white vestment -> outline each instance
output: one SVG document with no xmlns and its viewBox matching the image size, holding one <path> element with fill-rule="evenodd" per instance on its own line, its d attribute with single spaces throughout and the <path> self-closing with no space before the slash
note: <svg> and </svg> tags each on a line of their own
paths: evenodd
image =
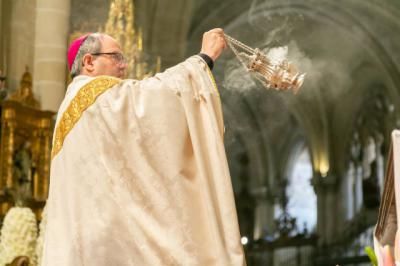
<svg viewBox="0 0 400 266">
<path fill-rule="evenodd" d="M 120 80 L 105 76 L 96 77 L 78 76 L 71 82 L 59 111 L 53 144 L 49 197 L 47 202 L 48 214 L 44 241 L 43 266 L 103 266 L 136 265 L 140 266 L 173 265 L 196 265 L 205 266 L 246 265 L 239 233 L 231 181 L 223 143 L 223 121 L 220 98 L 212 75 L 204 61 L 197 55 L 180 64 L 144 81 Z"/>
</svg>

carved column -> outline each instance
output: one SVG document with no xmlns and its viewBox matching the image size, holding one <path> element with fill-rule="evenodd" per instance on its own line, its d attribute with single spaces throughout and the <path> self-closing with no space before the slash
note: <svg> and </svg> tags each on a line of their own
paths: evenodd
<svg viewBox="0 0 400 266">
<path fill-rule="evenodd" d="M 312 181 L 317 197 L 317 233 L 319 237 L 319 244 L 331 244 L 335 237 L 336 228 L 337 224 L 337 217 L 333 214 L 337 213 L 338 208 L 338 204 L 336 201 L 337 185 L 337 181 L 334 175 L 329 174 L 325 177 L 323 177 L 317 173 L 315 173 Z"/>
<path fill-rule="evenodd" d="M 66 60 L 68 35 L 69 31 L 70 9 L 70 0 L 37 0 L 36 13 L 35 38 L 34 49 L 34 78 L 33 82 L 35 94 L 39 96 L 41 104 L 43 110 L 48 110 L 57 111 L 65 93 L 67 68 Z"/>
</svg>

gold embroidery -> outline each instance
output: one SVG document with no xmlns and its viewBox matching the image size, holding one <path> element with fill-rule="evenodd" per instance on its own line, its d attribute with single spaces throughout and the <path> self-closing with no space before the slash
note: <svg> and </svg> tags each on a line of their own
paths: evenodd
<svg viewBox="0 0 400 266">
<path fill-rule="evenodd" d="M 206 67 L 208 75 L 213 85 L 214 89 L 218 96 L 220 96 L 219 91 L 217 86 L 213 75 L 210 69 L 208 68 L 210 67 Z"/>
<path fill-rule="evenodd" d="M 120 79 L 107 76 L 99 76 L 81 88 L 74 98 L 72 100 L 66 110 L 63 114 L 61 119 L 55 131 L 55 136 L 52 151 L 52 160 L 62 148 L 64 140 L 73 127 L 78 121 L 82 115 L 85 110 L 89 107 L 96 101 L 97 97 L 115 85 L 121 82 Z"/>
</svg>

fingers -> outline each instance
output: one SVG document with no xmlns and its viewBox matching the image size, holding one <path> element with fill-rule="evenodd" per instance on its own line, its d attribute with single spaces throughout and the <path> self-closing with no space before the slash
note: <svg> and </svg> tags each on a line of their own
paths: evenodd
<svg viewBox="0 0 400 266">
<path fill-rule="evenodd" d="M 223 48 L 224 49 L 226 49 L 227 45 L 225 38 L 221 36 L 222 37 L 218 37 L 218 40 L 221 44 L 222 42 Z"/>
<path fill-rule="evenodd" d="M 224 38 L 224 31 L 222 29 L 218 28 L 214 29 L 213 29 L 204 33 L 203 36 L 203 37 L 208 35 L 216 37 L 220 37 Z"/>
<path fill-rule="evenodd" d="M 224 32 L 222 28 L 215 28 L 208 31 L 209 32 L 219 33 L 223 34 Z"/>
<path fill-rule="evenodd" d="M 224 32 L 223 29 L 219 28 L 215 28 L 215 29 L 210 30 L 207 32 L 204 33 L 207 34 L 214 34 L 220 36 L 224 37 L 222 36 L 224 36 Z"/>
<path fill-rule="evenodd" d="M 223 43 L 223 49 L 226 49 L 227 47 L 227 42 L 226 42 L 224 34 L 224 30 L 221 28 L 215 28 L 203 33 L 206 34 L 210 34 L 214 35 L 219 42 Z"/>
<path fill-rule="evenodd" d="M 206 54 L 211 57 L 214 61 L 219 57 L 221 53 L 227 46 L 227 44 L 225 40 L 224 33 L 223 29 L 219 28 L 215 28 L 208 31 L 203 34 L 202 47 L 201 52 Z"/>
<path fill-rule="evenodd" d="M 217 28 L 213 29 L 210 31 L 216 34 L 218 34 L 219 40 L 223 42 L 224 44 L 224 49 L 227 48 L 227 44 L 225 38 L 224 32 L 222 28 Z"/>
</svg>

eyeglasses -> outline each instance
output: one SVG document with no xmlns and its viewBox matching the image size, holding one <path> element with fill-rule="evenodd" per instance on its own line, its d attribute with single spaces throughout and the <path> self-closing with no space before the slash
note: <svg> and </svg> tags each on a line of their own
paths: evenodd
<svg viewBox="0 0 400 266">
<path fill-rule="evenodd" d="M 99 53 L 91 53 L 91 55 L 95 56 L 106 55 L 110 55 L 113 59 L 116 62 L 120 64 L 125 64 L 127 61 L 123 54 L 118 52 L 101 52 Z"/>
</svg>

